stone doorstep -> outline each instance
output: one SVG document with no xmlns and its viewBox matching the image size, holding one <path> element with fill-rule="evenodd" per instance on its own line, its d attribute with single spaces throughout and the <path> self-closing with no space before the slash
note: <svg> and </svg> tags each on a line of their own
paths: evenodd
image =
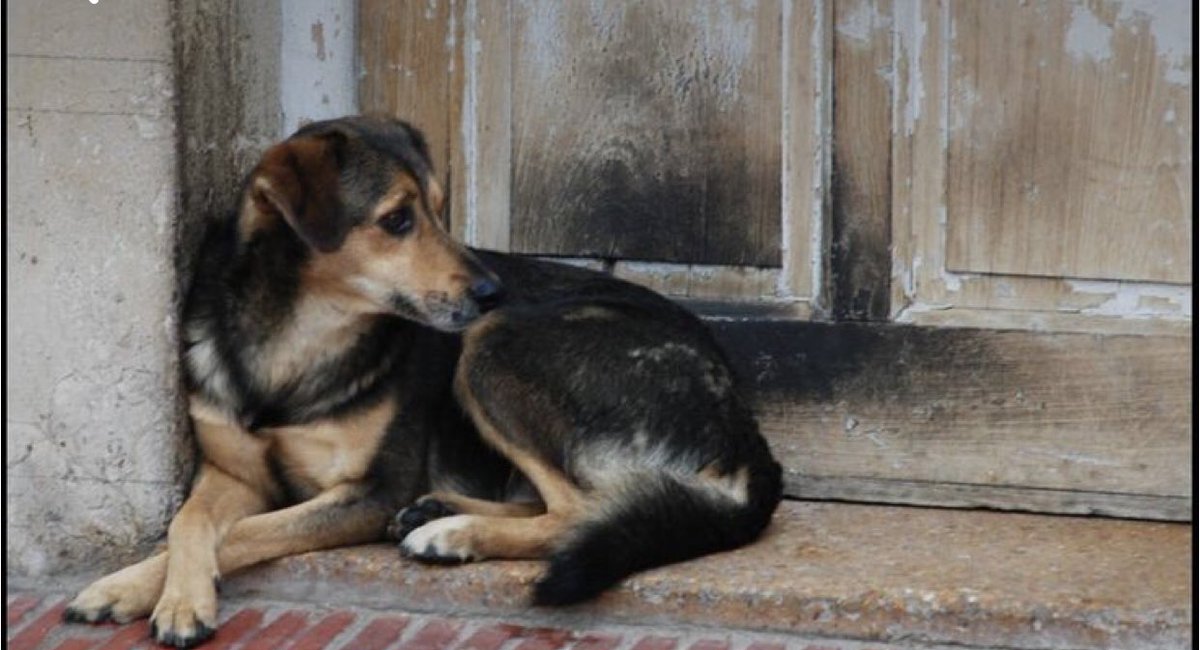
<svg viewBox="0 0 1200 650">
<path fill-rule="evenodd" d="M 848 504 L 785 502 L 764 538 L 750 547 L 639 574 L 592 603 L 565 609 L 537 609 L 527 606 L 529 587 L 541 570 L 539 563 L 494 561 L 456 567 L 425 566 L 402 559 L 391 545 L 366 546 L 290 557 L 229 577 L 223 584 L 224 611 L 261 599 L 450 616 L 499 618 L 526 627 L 577 630 L 620 625 L 705 629 L 726 635 L 731 629 L 781 635 L 798 641 L 787 646 L 805 649 L 804 639 L 827 639 L 830 648 L 963 646 L 977 648 L 1064 649 L 1123 648 L 1160 650 L 1192 647 L 1191 524 Z"/>
<path fill-rule="evenodd" d="M 528 607 L 529 587 L 541 571 L 540 563 L 495 561 L 455 567 L 426 566 L 401 559 L 392 546 L 382 545 L 295 556 L 230 578 L 224 592 L 311 602 L 331 602 L 423 612 L 518 617 L 543 624 L 568 626 L 599 621 L 628 624 L 689 625 L 765 631 L 825 638 L 1016 648 L 1191 648 L 1191 525 L 1182 524 L 992 512 L 785 501 L 764 538 L 748 548 L 642 573 L 592 603 L 556 611 Z"/>
</svg>

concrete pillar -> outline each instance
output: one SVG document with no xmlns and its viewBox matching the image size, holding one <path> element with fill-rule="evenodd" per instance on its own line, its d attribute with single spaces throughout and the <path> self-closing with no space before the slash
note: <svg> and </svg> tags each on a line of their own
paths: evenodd
<svg viewBox="0 0 1200 650">
<path fill-rule="evenodd" d="M 194 470 L 194 446 L 185 417 L 178 362 L 178 313 L 204 224 L 233 210 L 242 179 L 266 147 L 303 122 L 355 112 L 354 1 L 107 0 L 59 2 L 13 0 L 6 16 L 9 79 L 6 153 L 9 164 L 7 318 L 9 337 L 6 428 L 8 495 L 5 506 L 7 576 L 21 580 L 80 571 L 92 575 L 142 557 L 160 539 L 187 490 Z"/>
<path fill-rule="evenodd" d="M 191 444 L 181 425 L 176 348 L 178 285 L 174 262 L 178 194 L 172 20 L 169 0 L 103 0 L 99 3 L 16 0 L 7 4 L 7 67 L 8 254 L 6 283 L 8 342 L 6 433 L 6 572 L 29 577 L 136 557 L 159 537 L 179 502 L 190 471 Z"/>
</svg>

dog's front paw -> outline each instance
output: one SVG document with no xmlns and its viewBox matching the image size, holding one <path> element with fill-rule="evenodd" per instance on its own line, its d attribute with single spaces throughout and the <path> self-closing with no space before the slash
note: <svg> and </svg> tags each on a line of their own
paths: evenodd
<svg viewBox="0 0 1200 650">
<path fill-rule="evenodd" d="M 401 553 L 406 557 L 429 563 L 446 564 L 453 564 L 482 559 L 473 549 L 471 526 L 474 515 L 454 515 L 438 519 L 421 526 L 407 535 L 400 545 Z"/>
<path fill-rule="evenodd" d="M 455 510 L 443 502 L 434 497 L 426 495 L 397 513 L 388 527 L 387 533 L 390 538 L 396 541 L 402 541 L 413 531 L 432 521 L 456 514 Z"/>
<path fill-rule="evenodd" d="M 152 564 L 158 560 L 152 560 L 128 567 L 98 580 L 87 587 L 68 605 L 63 616 L 65 621 L 93 623 L 114 622 L 122 624 L 149 615 L 161 592 L 162 576 L 158 566 Z"/>
<path fill-rule="evenodd" d="M 213 636 L 217 627 L 217 602 L 215 584 L 211 582 L 204 583 L 199 582 L 186 589 L 167 589 L 155 608 L 151 620 L 151 634 L 158 643 L 179 648 L 190 648 L 199 644 Z"/>
</svg>

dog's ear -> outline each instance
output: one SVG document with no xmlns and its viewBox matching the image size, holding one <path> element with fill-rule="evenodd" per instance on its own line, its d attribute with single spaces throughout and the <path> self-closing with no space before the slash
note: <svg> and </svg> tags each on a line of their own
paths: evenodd
<svg viewBox="0 0 1200 650">
<path fill-rule="evenodd" d="M 350 227 L 338 199 L 341 150 L 345 140 L 340 134 L 294 137 L 267 149 L 252 175 L 249 191 L 255 214 L 247 218 L 268 219 L 275 215 L 281 216 L 309 246 L 323 252 L 330 252 L 340 247 Z M 252 232 L 258 224 L 244 224 L 244 230 Z"/>
</svg>

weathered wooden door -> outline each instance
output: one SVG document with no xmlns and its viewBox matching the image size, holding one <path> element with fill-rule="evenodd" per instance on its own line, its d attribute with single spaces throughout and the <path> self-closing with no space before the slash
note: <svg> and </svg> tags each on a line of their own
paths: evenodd
<svg viewBox="0 0 1200 650">
<path fill-rule="evenodd" d="M 816 47 L 810 14 L 779 2 L 554 2 L 506 0 L 500 2 L 362 3 L 363 107 L 411 116 L 435 131 L 443 164 L 449 164 L 455 191 L 451 219 L 457 231 L 476 244 L 517 252 L 585 260 L 676 295 L 777 301 L 806 311 L 813 294 L 812 218 L 815 213 L 812 183 L 819 143 L 811 103 L 787 98 L 813 92 L 811 73 L 820 70 L 806 53 Z M 785 120 L 803 131 L 787 136 Z"/>
<path fill-rule="evenodd" d="M 425 127 L 450 191 L 453 231 L 475 245 L 581 263 L 654 287 L 705 312 L 756 390 L 760 420 L 788 471 L 790 493 L 799 496 L 1178 518 L 1190 517 L 1190 341 L 1193 261 L 1191 7 L 1185 0 L 983 2 L 974 0 L 567 0 L 363 0 L 360 4 L 361 108 L 404 116 Z"/>
</svg>

